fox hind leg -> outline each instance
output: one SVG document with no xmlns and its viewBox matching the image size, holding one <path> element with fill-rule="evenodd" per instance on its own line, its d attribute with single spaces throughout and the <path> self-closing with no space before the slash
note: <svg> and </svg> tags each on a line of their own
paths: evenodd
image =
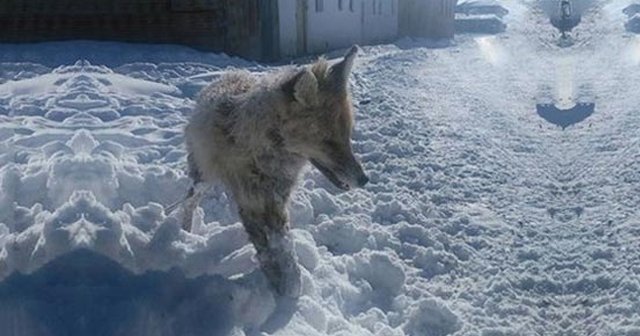
<svg viewBox="0 0 640 336">
<path fill-rule="evenodd" d="M 182 228 L 186 231 L 190 232 L 192 227 L 193 213 L 200 203 L 206 191 L 207 187 L 202 178 L 202 174 L 196 164 L 192 153 L 189 153 L 187 157 L 188 171 L 188 175 L 191 179 L 192 183 L 182 204 Z"/>
<path fill-rule="evenodd" d="M 193 215 L 196 209 L 199 205 L 206 191 L 205 187 L 202 182 L 201 184 L 192 186 L 189 190 L 187 196 L 182 205 L 182 227 L 185 231 L 190 232 L 192 227 Z"/>
</svg>

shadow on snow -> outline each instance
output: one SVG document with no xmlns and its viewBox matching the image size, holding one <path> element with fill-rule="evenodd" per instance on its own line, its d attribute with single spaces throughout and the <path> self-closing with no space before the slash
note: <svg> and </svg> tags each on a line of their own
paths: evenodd
<svg viewBox="0 0 640 336">
<path fill-rule="evenodd" d="M 20 336 L 93 335 L 97 336 L 126 335 L 186 336 L 191 335 L 227 335 L 233 327 L 230 289 L 231 283 L 221 277 L 203 276 L 192 279 L 186 278 L 182 272 L 175 270 L 167 272 L 153 272 L 137 275 L 125 269 L 115 262 L 101 255 L 85 250 L 80 250 L 62 256 L 29 275 L 13 274 L 0 284 L 0 328 L 3 336 Z"/>
<path fill-rule="evenodd" d="M 569 126 L 583 121 L 593 113 L 595 109 L 595 103 L 579 103 L 569 109 L 560 109 L 552 104 L 536 104 L 537 113 L 544 119 L 551 123 L 559 126 L 564 129 Z"/>
</svg>

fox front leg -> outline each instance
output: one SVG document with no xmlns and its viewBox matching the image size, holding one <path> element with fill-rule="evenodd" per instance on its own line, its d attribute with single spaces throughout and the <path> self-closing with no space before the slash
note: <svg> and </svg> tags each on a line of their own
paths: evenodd
<svg viewBox="0 0 640 336">
<path fill-rule="evenodd" d="M 240 208 L 240 216 L 247 233 L 256 250 L 256 255 L 260 265 L 261 269 L 272 286 L 278 294 L 294 298 L 300 297 L 301 292 L 301 273 L 295 255 L 293 242 L 287 229 L 287 216 L 284 209 L 263 209 L 258 211 Z"/>
</svg>

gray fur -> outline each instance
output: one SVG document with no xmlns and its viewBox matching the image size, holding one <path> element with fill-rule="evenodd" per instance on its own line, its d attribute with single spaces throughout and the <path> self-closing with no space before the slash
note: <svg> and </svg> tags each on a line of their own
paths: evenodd
<svg viewBox="0 0 640 336">
<path fill-rule="evenodd" d="M 285 207 L 305 165 L 309 160 L 338 187 L 348 189 L 364 185 L 368 180 L 352 152 L 350 139 L 353 123 L 350 95 L 348 91 L 348 76 L 357 51 L 354 46 L 342 61 L 330 67 L 324 58 L 309 66 L 259 77 L 243 70 L 225 74 L 219 81 L 204 88 L 198 96 L 195 113 L 184 131 L 188 153 L 189 175 L 195 183 L 183 205 L 183 228 L 190 231 L 193 212 L 202 197 L 204 186 L 220 180 L 231 193 L 238 206 L 241 219 L 251 241 L 255 247 L 263 271 L 278 293 L 296 296 L 299 292 L 299 271 L 288 235 L 288 215 Z"/>
</svg>

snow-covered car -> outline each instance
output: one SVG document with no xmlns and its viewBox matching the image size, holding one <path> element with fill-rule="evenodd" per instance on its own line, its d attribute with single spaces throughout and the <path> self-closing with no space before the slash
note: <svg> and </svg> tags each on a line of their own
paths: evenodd
<svg viewBox="0 0 640 336">
<path fill-rule="evenodd" d="M 473 15 L 471 16 L 463 14 L 456 14 L 455 21 L 455 27 L 456 33 L 471 33 L 494 34 L 500 33 L 506 31 L 506 24 L 497 16 L 492 14 L 482 15 Z"/>
<path fill-rule="evenodd" d="M 627 31 L 635 33 L 640 33 L 640 14 L 635 14 L 625 23 L 625 27 Z"/>
<path fill-rule="evenodd" d="M 635 33 L 640 33 L 640 1 L 632 3 L 623 9 L 623 13 L 629 18 L 625 23 L 625 27 L 627 31 Z"/>
<path fill-rule="evenodd" d="M 499 17 L 503 17 L 509 13 L 507 9 L 494 0 L 463 0 L 459 1 L 455 9 L 455 13 L 463 14 L 468 15 L 495 15 Z"/>
<path fill-rule="evenodd" d="M 640 13 L 640 2 L 638 3 L 633 3 L 623 9 L 623 13 L 629 17 L 630 18 L 631 18 L 637 14 Z"/>
</svg>

